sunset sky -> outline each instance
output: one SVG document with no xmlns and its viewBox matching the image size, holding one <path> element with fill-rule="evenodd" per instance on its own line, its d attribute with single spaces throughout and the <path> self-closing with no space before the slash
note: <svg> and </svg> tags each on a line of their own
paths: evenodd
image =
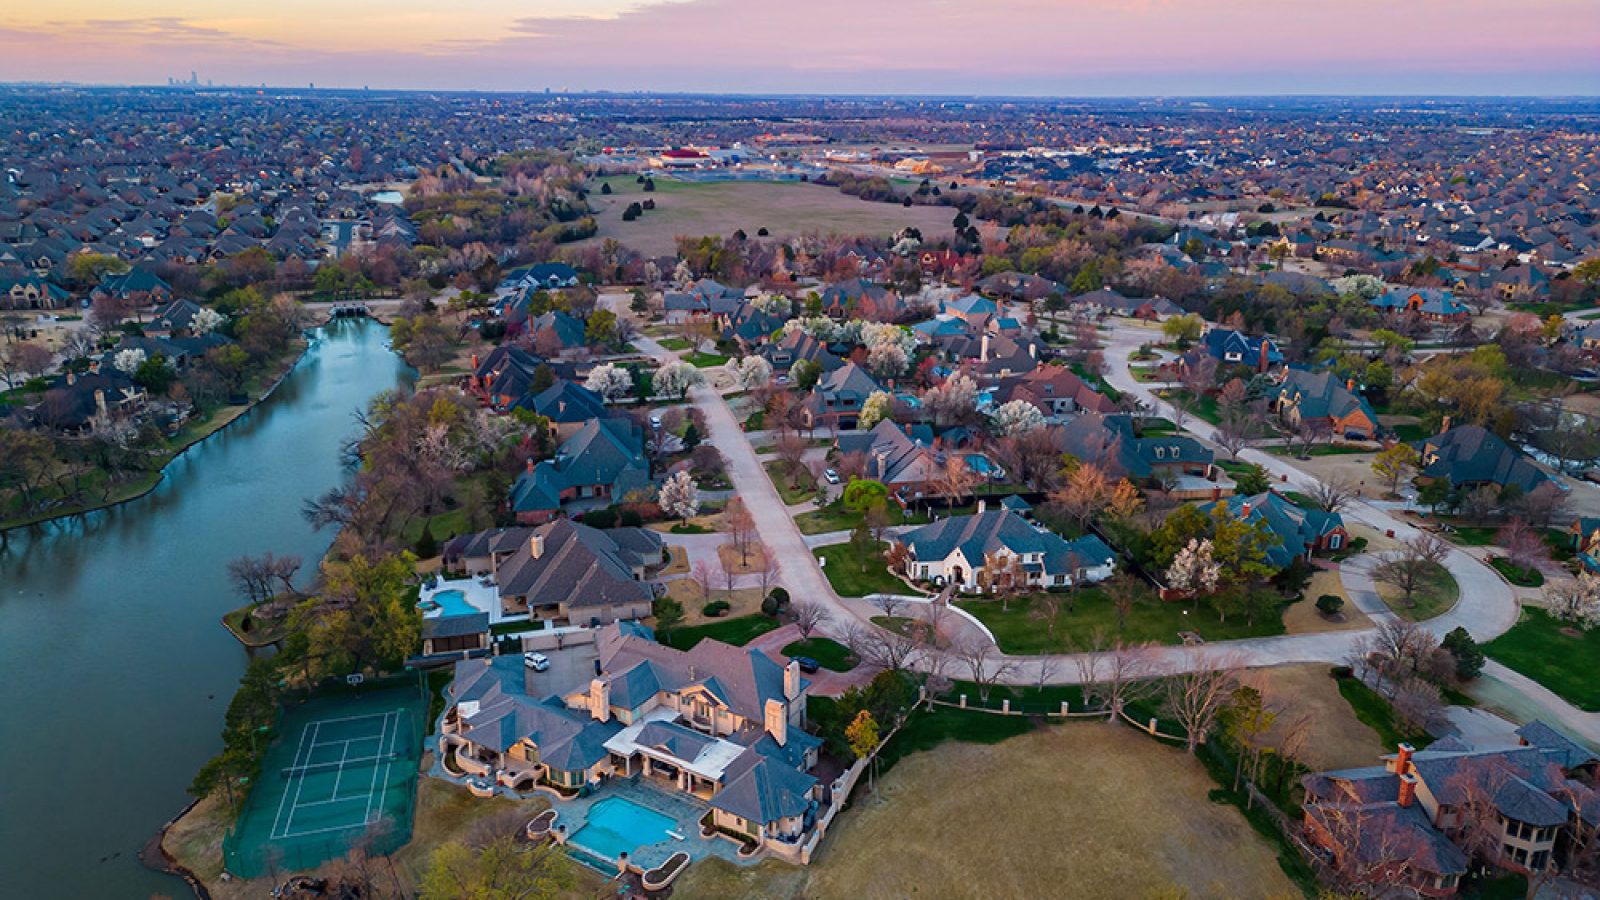
<svg viewBox="0 0 1600 900">
<path fill-rule="evenodd" d="M 719 92 L 1029 94 L 1034 95 L 1348 93 L 1600 94 L 1600 0 L 920 0 L 249 0 L 48 0 L 0 10 L 0 80 L 154 84 L 195 71 L 216 83 L 498 90 L 587 89 Z"/>
</svg>

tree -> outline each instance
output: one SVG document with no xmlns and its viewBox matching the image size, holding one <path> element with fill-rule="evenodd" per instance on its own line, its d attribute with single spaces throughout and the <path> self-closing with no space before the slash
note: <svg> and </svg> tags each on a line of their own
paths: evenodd
<svg viewBox="0 0 1600 900">
<path fill-rule="evenodd" d="M 1234 790 L 1238 790 L 1240 778 L 1244 776 L 1253 781 L 1259 781 L 1259 771 L 1264 754 L 1266 737 L 1277 717 L 1277 713 L 1265 707 L 1260 690 L 1246 685 L 1239 685 L 1233 689 L 1227 703 L 1218 716 L 1218 724 L 1224 737 L 1238 749 L 1239 760 L 1235 768 Z M 1252 805 L 1251 799 L 1247 797 L 1247 806 Z"/>
<path fill-rule="evenodd" d="M 967 375 L 959 373 L 951 376 L 938 385 L 925 391 L 922 399 L 927 414 L 933 418 L 936 425 L 946 427 L 969 424 L 977 419 L 977 383 Z"/>
<path fill-rule="evenodd" d="M 991 418 L 994 432 L 1003 437 L 1012 437 L 1043 428 L 1046 424 L 1044 414 L 1037 406 L 1027 400 L 1017 399 L 1003 404 L 995 410 Z"/>
<path fill-rule="evenodd" d="M 1372 464 L 1373 472 L 1388 486 L 1390 495 L 1397 494 L 1400 483 L 1415 475 L 1420 465 L 1420 454 L 1414 447 L 1404 443 L 1397 443 L 1375 455 Z"/>
<path fill-rule="evenodd" d="M 682 400 L 691 388 L 705 383 L 704 373 L 690 364 L 680 361 L 673 361 L 665 364 L 656 370 L 653 379 L 653 384 L 657 393 Z"/>
<path fill-rule="evenodd" d="M 1496 536 L 1496 542 L 1504 551 L 1505 559 L 1522 571 L 1532 571 L 1547 555 L 1547 548 L 1541 535 L 1521 519 L 1513 519 L 1500 529 Z"/>
<path fill-rule="evenodd" d="M 878 724 L 869 711 L 862 708 L 845 730 L 846 739 L 852 752 L 857 759 L 876 758 L 872 756 L 880 744 L 880 737 Z M 869 790 L 871 790 L 873 773 L 869 770 Z"/>
<path fill-rule="evenodd" d="M 1583 570 L 1573 579 L 1554 580 L 1546 584 L 1544 591 L 1545 606 L 1552 617 L 1587 630 L 1600 624 L 1600 580 Z"/>
<path fill-rule="evenodd" d="M 28 379 L 41 377 L 48 371 L 53 363 L 53 355 L 49 349 L 40 344 L 24 341 L 11 346 L 4 352 L 3 361 L 7 386 L 14 387 L 18 384 L 14 374 Z"/>
<path fill-rule="evenodd" d="M 1162 331 L 1165 338 L 1181 350 L 1186 350 L 1201 338 L 1204 328 L 1204 320 L 1199 316 L 1191 313 L 1170 318 L 1162 324 Z"/>
<path fill-rule="evenodd" d="M 1412 677 L 1402 681 L 1395 690 L 1391 702 L 1398 724 L 1405 730 L 1416 733 L 1424 732 L 1442 718 L 1444 709 L 1440 691 L 1437 686 L 1419 677 Z"/>
<path fill-rule="evenodd" d="M 591 345 L 611 347 L 620 343 L 620 333 L 618 320 L 615 313 L 606 309 L 596 309 L 589 315 L 585 329 L 585 340 Z"/>
<path fill-rule="evenodd" d="M 858 478 L 851 481 L 844 489 L 841 499 L 846 509 L 864 514 L 870 509 L 881 508 L 887 503 L 888 488 L 880 481 Z"/>
<path fill-rule="evenodd" d="M 1231 475 L 1235 485 L 1236 493 L 1248 496 L 1253 496 L 1268 491 L 1271 486 L 1271 480 L 1266 470 L 1258 463 L 1245 463 L 1241 469 Z"/>
<path fill-rule="evenodd" d="M 813 633 L 828 617 L 827 609 L 822 603 L 811 600 L 800 600 L 791 605 L 791 611 L 794 618 L 794 622 L 803 639 L 809 639 Z"/>
<path fill-rule="evenodd" d="M 1335 475 L 1314 482 L 1308 493 L 1317 509 L 1330 513 L 1338 513 L 1347 508 L 1359 493 L 1357 485 L 1351 483 L 1348 479 Z"/>
<path fill-rule="evenodd" d="M 699 510 L 699 489 L 688 471 L 681 470 L 674 473 L 663 482 L 658 495 L 658 502 L 662 510 L 686 523 L 688 518 L 695 516 Z"/>
<path fill-rule="evenodd" d="M 909 357 L 900 345 L 893 343 L 881 343 L 871 347 L 866 358 L 866 367 L 871 374 L 880 379 L 892 379 L 904 374 L 909 364 Z"/>
<path fill-rule="evenodd" d="M 1461 681 L 1469 681 L 1476 678 L 1481 673 L 1486 657 L 1479 645 L 1463 627 L 1458 626 L 1447 633 L 1441 641 L 1440 646 L 1454 658 L 1456 678 Z"/>
<path fill-rule="evenodd" d="M 1187 751 L 1193 756 L 1198 745 L 1206 740 L 1215 725 L 1216 721 L 1236 682 L 1236 667 L 1230 662 L 1224 661 L 1213 667 L 1204 667 L 1192 672 L 1169 677 L 1166 681 L 1165 709 L 1179 724 L 1185 732 Z"/>
<path fill-rule="evenodd" d="M 578 881 L 574 865 L 555 845 L 529 847 L 519 844 L 513 836 L 502 834 L 477 848 L 458 841 L 447 842 L 434 850 L 418 889 L 421 900 L 450 900 L 469 897 L 475 900 L 556 900 L 577 888 Z"/>
<path fill-rule="evenodd" d="M 627 397 L 633 391 L 633 375 L 628 369 L 611 363 L 603 363 L 594 367 L 585 381 L 585 387 L 599 395 L 608 403 L 613 403 Z"/>
<path fill-rule="evenodd" d="M 740 497 L 732 497 L 727 503 L 722 514 L 722 523 L 727 529 L 735 549 L 740 553 L 741 565 L 748 565 L 750 548 L 758 534 L 753 516 Z"/>
<path fill-rule="evenodd" d="M 669 596 L 663 596 L 656 599 L 653 603 L 653 613 L 655 617 L 657 630 L 663 632 L 669 631 L 683 621 L 685 613 L 682 604 L 677 600 Z"/>
<path fill-rule="evenodd" d="M 791 366 L 789 372 L 791 380 L 800 391 L 809 391 L 817 382 L 822 374 L 820 365 L 813 360 L 804 359 L 794 362 Z"/>
<path fill-rule="evenodd" d="M 772 365 L 763 357 L 756 355 L 748 355 L 737 361 L 730 361 L 727 365 L 728 371 L 743 390 L 754 390 L 766 386 L 772 378 Z"/>
<path fill-rule="evenodd" d="M 869 430 L 882 421 L 891 419 L 894 405 L 894 396 L 885 391 L 875 391 L 869 395 L 863 404 L 857 419 L 857 427 L 863 430 Z"/>
<path fill-rule="evenodd" d="M 933 486 L 935 492 L 946 499 L 948 505 L 954 506 L 956 500 L 970 495 L 981 479 L 964 458 L 958 455 L 951 455 L 935 480 Z"/>
<path fill-rule="evenodd" d="M 1448 545 L 1432 534 L 1422 533 L 1404 543 L 1397 549 L 1379 557 L 1379 561 L 1372 569 L 1371 576 L 1374 581 L 1394 588 L 1400 592 L 1405 606 L 1412 609 L 1415 605 L 1415 595 L 1440 568 L 1449 551 Z"/>
<path fill-rule="evenodd" d="M 978 687 L 980 701 L 986 703 L 994 685 L 1007 678 L 1016 670 L 1018 664 L 1015 659 L 998 655 L 994 644 L 984 638 L 974 636 L 965 640 L 955 648 L 956 657 L 966 668 L 970 678 Z"/>
<path fill-rule="evenodd" d="M 1072 469 L 1062 487 L 1048 495 L 1048 503 L 1062 514 L 1071 518 L 1082 529 L 1092 518 L 1108 504 L 1114 490 L 1103 469 L 1092 463 L 1082 463 Z"/>
<path fill-rule="evenodd" d="M 143 349 L 135 348 L 128 348 L 116 352 L 112 361 L 113 367 L 122 374 L 132 377 L 147 360 L 147 355 Z"/>
<path fill-rule="evenodd" d="M 1174 556 L 1165 573 L 1167 587 L 1178 591 L 1202 594 L 1216 591 L 1221 574 L 1221 567 L 1213 558 L 1214 547 L 1210 539 L 1192 540 Z"/>
</svg>

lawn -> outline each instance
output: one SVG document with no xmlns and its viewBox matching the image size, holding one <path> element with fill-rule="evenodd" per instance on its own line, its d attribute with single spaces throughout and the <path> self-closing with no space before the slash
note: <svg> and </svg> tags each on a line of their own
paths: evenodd
<svg viewBox="0 0 1600 900">
<path fill-rule="evenodd" d="M 787 505 L 794 505 L 810 499 L 815 495 L 815 490 L 797 488 L 787 476 L 787 465 L 780 461 L 772 461 L 762 464 L 764 468 L 783 501 Z"/>
<path fill-rule="evenodd" d="M 1488 546 L 1494 543 L 1497 529 L 1485 526 L 1470 526 L 1454 525 L 1451 530 L 1443 534 L 1454 543 L 1463 546 Z"/>
<path fill-rule="evenodd" d="M 781 623 L 775 618 L 758 614 L 714 620 L 699 625 L 679 627 L 660 633 L 660 641 L 668 646 L 681 650 L 692 649 L 702 638 L 710 638 L 736 646 L 743 646 L 758 637 L 779 627 Z"/>
<path fill-rule="evenodd" d="M 820 560 L 826 560 L 823 570 L 835 591 L 842 597 L 862 597 L 876 593 L 909 593 L 910 589 L 902 580 L 890 573 L 880 553 L 874 552 L 864 559 L 846 542 L 814 548 L 812 553 Z"/>
<path fill-rule="evenodd" d="M 1420 749 L 1432 742 L 1433 738 L 1424 732 L 1411 733 L 1403 730 L 1397 722 L 1390 702 L 1363 682 L 1353 677 L 1337 679 L 1338 692 L 1345 698 L 1357 719 L 1375 733 L 1386 748 L 1392 748 L 1402 742 L 1408 742 Z"/>
<path fill-rule="evenodd" d="M 1543 585 L 1545 580 L 1543 574 L 1536 568 L 1532 567 L 1524 569 L 1516 565 L 1507 558 L 1496 556 L 1488 559 L 1489 564 L 1512 584 L 1521 587 L 1539 587 Z"/>
<path fill-rule="evenodd" d="M 796 525 L 803 534 L 822 534 L 831 532 L 852 530 L 865 519 L 862 513 L 846 509 L 841 502 L 837 500 L 816 510 L 806 512 L 795 516 Z M 903 513 L 896 504 L 889 507 L 887 522 L 891 525 L 916 524 L 927 524 L 930 520 L 929 511 L 924 505 L 918 504 Z M 947 510 L 940 507 L 939 512 L 941 516 L 970 514 L 975 511 L 975 504 L 967 504 Z"/>
<path fill-rule="evenodd" d="M 1071 599 L 1070 610 L 1065 601 L 1056 616 L 1053 635 L 1040 615 L 1035 614 L 1036 597 L 1022 597 L 1004 604 L 998 599 L 956 601 L 958 606 L 974 615 L 993 632 L 1001 650 L 1008 654 L 1039 654 L 1089 650 L 1096 634 L 1129 642 L 1182 643 L 1180 632 L 1191 631 L 1209 642 L 1284 634 L 1281 605 L 1249 624 L 1243 615 L 1231 615 L 1223 622 L 1206 603 L 1163 603 L 1152 593 L 1134 606 L 1127 618 L 1126 626 L 1119 629 L 1117 613 L 1105 591 L 1096 586 L 1060 596 Z"/>
<path fill-rule="evenodd" d="M 1298 717 L 1307 715 L 1306 763 L 1315 771 L 1376 765 L 1381 754 L 1395 750 L 1393 744 L 1386 744 L 1375 731 L 1359 718 L 1325 664 L 1300 664 L 1250 670 L 1244 677 L 1245 682 L 1260 690 L 1266 702 L 1287 710 L 1276 718 L 1268 740 L 1275 740 Z"/>
<path fill-rule="evenodd" d="M 814 660 L 823 668 L 838 672 L 846 672 L 855 667 L 854 655 L 843 645 L 828 638 L 814 637 L 794 642 L 784 647 L 781 652 L 788 657 L 808 657 Z"/>
<path fill-rule="evenodd" d="M 694 345 L 691 341 L 678 337 L 663 337 L 656 342 L 664 349 L 674 352 L 679 352 L 691 349 Z"/>
<path fill-rule="evenodd" d="M 1523 608 L 1519 621 L 1512 629 L 1484 646 L 1485 652 L 1492 658 L 1539 683 L 1574 705 L 1589 712 L 1600 712 L 1600 681 L 1593 677 L 1600 665 L 1600 629 L 1576 630 L 1554 618 L 1541 608 L 1528 606 Z"/>
<path fill-rule="evenodd" d="M 725 365 L 729 359 L 726 355 L 696 351 L 683 356 L 684 360 L 697 368 L 707 368 Z"/>
<path fill-rule="evenodd" d="M 442 547 L 450 538 L 470 532 L 470 510 L 464 507 L 428 517 L 415 517 L 408 519 L 402 530 L 401 538 L 407 546 L 413 547 L 419 542 L 426 526 L 437 544 Z"/>
<path fill-rule="evenodd" d="M 746 870 L 721 862 L 699 862 L 675 884 L 674 893 L 686 897 L 898 898 L 1049 897 L 1114 898 L 1172 896 L 1280 897 L 1298 894 L 1275 860 L 1273 847 L 1258 837 L 1236 808 L 1208 801 L 1215 784 L 1204 768 L 1180 749 L 1162 745 L 1127 729 L 1089 723 L 1034 729 L 1025 718 L 944 710 L 918 715 L 885 747 L 885 753 L 913 753 L 882 777 L 872 794 L 859 787 L 851 808 L 837 821 L 817 859 L 799 876 L 793 868 L 773 866 Z"/>
<path fill-rule="evenodd" d="M 1423 621 L 1442 614 L 1454 606 L 1459 596 L 1459 587 L 1451 574 L 1442 566 L 1434 564 L 1432 573 L 1424 579 L 1421 587 L 1413 594 L 1411 607 L 1406 606 L 1398 588 L 1379 582 L 1375 585 L 1379 596 L 1397 615 L 1415 621 Z"/>
</svg>

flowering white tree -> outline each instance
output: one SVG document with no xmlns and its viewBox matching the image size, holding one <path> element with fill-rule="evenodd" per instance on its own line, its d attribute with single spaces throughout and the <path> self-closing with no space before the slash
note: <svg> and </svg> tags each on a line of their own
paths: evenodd
<svg viewBox="0 0 1600 900">
<path fill-rule="evenodd" d="M 203 307 L 191 319 L 191 329 L 194 334 L 203 336 L 209 334 L 226 322 L 227 317 L 216 310 L 208 307 Z"/>
<path fill-rule="evenodd" d="M 815 316 L 792 319 L 785 323 L 784 330 L 785 335 L 797 332 L 803 332 L 821 341 L 832 341 L 845 339 L 840 324 L 825 316 Z M 845 323 L 846 327 L 851 323 Z"/>
<path fill-rule="evenodd" d="M 892 418 L 893 400 L 892 395 L 884 391 L 876 391 L 869 395 L 863 403 L 858 419 L 858 429 L 870 429 L 881 421 Z"/>
<path fill-rule="evenodd" d="M 924 405 L 939 425 L 947 425 L 959 422 L 972 416 L 976 408 L 978 388 L 976 382 L 969 376 L 959 373 L 948 378 L 940 384 L 927 390 L 923 396 Z"/>
<path fill-rule="evenodd" d="M 656 393 L 681 398 L 685 396 L 690 389 L 705 382 L 705 375 L 698 368 L 681 361 L 672 361 L 657 369 L 653 377 L 653 385 Z"/>
<path fill-rule="evenodd" d="M 866 361 L 868 370 L 877 378 L 894 378 L 904 374 L 910 359 L 897 343 L 884 343 L 870 347 Z"/>
<path fill-rule="evenodd" d="M 1207 593 L 1216 589 L 1220 575 L 1220 565 L 1214 561 L 1212 540 L 1208 539 L 1201 540 L 1191 538 L 1187 545 L 1176 554 L 1166 573 L 1167 586 L 1175 590 Z"/>
<path fill-rule="evenodd" d="M 743 389 L 752 390 L 767 384 L 772 376 L 772 368 L 769 362 L 761 356 L 751 355 L 738 360 L 730 360 L 725 367 L 729 373 Z"/>
<path fill-rule="evenodd" d="M 130 348 L 118 351 L 113 358 L 113 367 L 125 375 L 132 376 L 147 359 L 144 349 Z"/>
<path fill-rule="evenodd" d="M 908 355 L 914 352 L 916 344 L 915 335 L 908 329 L 899 325 L 878 322 L 860 321 L 859 326 L 858 342 L 869 348 L 887 344 L 895 345 Z"/>
<path fill-rule="evenodd" d="M 1546 588 L 1544 593 L 1547 607 L 1551 615 L 1559 620 L 1569 622 L 1586 629 L 1600 625 L 1600 580 L 1584 571 L 1573 580 L 1552 581 Z"/>
<path fill-rule="evenodd" d="M 684 521 L 697 514 L 699 507 L 699 490 L 690 473 L 685 470 L 679 470 L 667 478 L 661 486 L 658 497 L 658 502 L 663 511 Z"/>
<path fill-rule="evenodd" d="M 1007 437 L 1018 435 L 1041 428 L 1046 424 L 1044 416 L 1037 406 L 1025 400 L 1018 399 L 1007 402 L 996 409 L 992 418 L 993 427 L 999 435 Z"/>
<path fill-rule="evenodd" d="M 1385 283 L 1375 276 L 1363 274 L 1357 274 L 1331 280 L 1330 284 L 1338 294 L 1342 296 L 1352 294 L 1368 300 L 1373 299 L 1381 295 L 1386 289 Z"/>
<path fill-rule="evenodd" d="M 785 318 L 793 314 L 793 303 L 789 298 L 779 294 L 766 294 L 756 298 L 752 304 L 757 311 L 770 316 L 781 318 Z"/>
<path fill-rule="evenodd" d="M 596 366 L 590 373 L 585 382 L 585 387 L 600 395 L 606 402 L 611 403 L 626 397 L 633 390 L 633 379 L 631 373 L 623 367 L 609 363 L 605 363 Z"/>
</svg>

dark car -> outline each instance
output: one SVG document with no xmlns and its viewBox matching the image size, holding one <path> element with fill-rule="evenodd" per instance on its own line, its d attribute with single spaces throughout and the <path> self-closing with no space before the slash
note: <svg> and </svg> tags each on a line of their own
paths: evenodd
<svg viewBox="0 0 1600 900">
<path fill-rule="evenodd" d="M 801 671 L 808 674 L 815 673 L 819 670 L 820 666 L 817 661 L 809 657 L 795 657 L 795 662 L 797 662 Z"/>
</svg>

